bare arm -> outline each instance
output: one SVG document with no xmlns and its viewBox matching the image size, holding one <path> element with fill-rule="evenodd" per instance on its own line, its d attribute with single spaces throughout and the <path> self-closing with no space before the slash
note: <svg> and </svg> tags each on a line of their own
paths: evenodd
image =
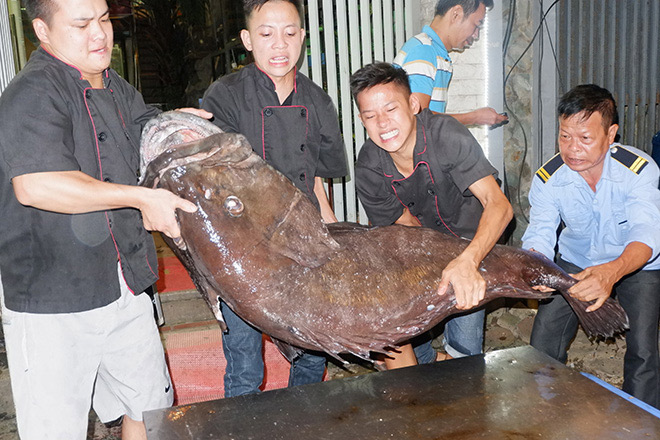
<svg viewBox="0 0 660 440">
<path fill-rule="evenodd" d="M 573 297 L 582 301 L 589 301 L 596 300 L 596 302 L 586 309 L 588 312 L 596 310 L 602 306 L 606 299 L 610 296 L 613 286 L 617 282 L 624 276 L 644 266 L 652 256 L 652 249 L 644 243 L 638 242 L 633 242 L 628 244 L 621 255 L 616 259 L 610 262 L 594 266 L 589 267 L 579 273 L 572 276 L 580 281 L 568 290 Z"/>
<path fill-rule="evenodd" d="M 484 298 L 486 285 L 485 281 L 478 271 L 478 267 L 482 260 L 491 250 L 507 226 L 513 215 L 512 207 L 498 186 L 493 176 L 487 176 L 470 185 L 469 189 L 481 203 L 484 208 L 476 233 L 472 241 L 458 257 L 450 262 L 444 270 L 438 290 L 439 294 L 444 294 L 451 283 L 456 296 L 457 305 L 458 309 L 468 309 L 474 307 Z"/>
<path fill-rule="evenodd" d="M 160 231 L 174 239 L 181 235 L 175 215 L 176 209 L 181 209 L 187 212 L 193 212 L 197 209 L 194 204 L 179 197 L 164 189 L 157 189 L 103 182 L 79 171 L 67 171 L 65 172 L 49 172 L 25 174 L 12 179 L 15 195 L 21 204 L 44 210 L 62 213 L 73 214 L 129 207 L 138 209 L 142 212 L 144 225 L 147 230 Z"/>
<path fill-rule="evenodd" d="M 497 125 L 509 119 L 507 116 L 500 114 L 492 108 L 488 107 L 483 107 L 466 113 L 448 114 L 466 126 L 473 125 L 486 125 L 490 126 Z"/>
<path fill-rule="evenodd" d="M 323 183 L 323 179 L 320 177 L 315 177 L 314 182 L 314 193 L 319 203 L 322 218 L 325 223 L 333 223 L 338 221 L 329 202 Z"/>
<path fill-rule="evenodd" d="M 500 114 L 492 108 L 488 107 L 483 107 L 467 113 L 453 113 L 455 114 L 444 113 L 453 117 L 466 126 L 473 125 L 488 125 L 490 126 L 499 124 L 508 119 L 508 116 Z M 429 107 L 431 98 L 429 95 L 421 93 L 413 93 L 417 98 L 421 107 L 420 110 Z"/>
</svg>

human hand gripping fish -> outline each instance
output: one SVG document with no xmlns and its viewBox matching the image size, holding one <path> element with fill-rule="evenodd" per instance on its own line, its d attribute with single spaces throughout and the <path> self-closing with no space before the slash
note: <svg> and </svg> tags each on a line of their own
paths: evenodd
<svg viewBox="0 0 660 440">
<path fill-rule="evenodd" d="M 456 300 L 456 308 L 463 310 L 470 309 L 476 306 L 484 299 L 486 290 L 486 282 L 477 270 L 478 264 L 474 264 L 469 258 L 462 254 L 450 262 L 445 268 L 442 273 L 442 277 L 438 289 L 438 295 L 445 295 L 451 284 Z"/>
<path fill-rule="evenodd" d="M 575 298 L 582 301 L 594 301 L 596 302 L 586 309 L 588 313 L 596 310 L 601 307 L 606 300 L 611 294 L 614 285 L 619 279 L 615 274 L 604 265 L 599 265 L 590 267 L 577 274 L 569 274 L 580 281 L 568 290 L 569 294 Z"/>
<path fill-rule="evenodd" d="M 149 197 L 142 201 L 139 208 L 142 213 L 144 226 L 147 230 L 160 232 L 171 238 L 176 245 L 182 245 L 181 233 L 176 214 L 177 209 L 190 213 L 196 212 L 197 208 L 195 204 L 175 195 L 169 191 L 161 189 L 155 189 Z M 208 119 L 212 118 L 213 114 L 202 109 L 190 108 L 178 108 L 176 111 L 186 113 L 192 114 L 201 118 Z"/>
<path fill-rule="evenodd" d="M 614 286 L 622 277 L 643 267 L 652 257 L 652 249 L 642 242 L 630 242 L 619 257 L 609 262 L 589 267 L 576 274 L 568 274 L 579 281 L 568 289 L 567 293 L 573 298 L 582 302 L 593 302 L 584 311 L 589 312 L 594 312 L 604 305 L 611 295 Z M 548 292 L 554 290 L 546 286 L 542 285 L 533 287 L 533 289 L 543 292 Z M 531 251 L 538 253 L 532 247 Z"/>
<path fill-rule="evenodd" d="M 169 237 L 178 245 L 181 240 L 181 234 L 179 225 L 176 214 L 177 209 L 190 213 L 197 211 L 197 206 L 191 202 L 180 197 L 167 190 L 158 189 L 150 189 L 151 193 L 149 197 L 145 197 L 140 200 L 140 204 L 138 208 L 142 214 L 144 228 L 150 231 L 158 231 Z"/>
<path fill-rule="evenodd" d="M 611 295 L 613 287 L 618 280 L 614 273 L 601 265 L 587 268 L 583 271 L 576 274 L 568 274 L 579 281 L 567 291 L 574 298 L 584 302 L 596 301 L 593 304 L 586 308 L 586 312 L 592 312 L 600 308 Z M 550 292 L 554 290 L 545 286 L 535 286 L 533 289 L 544 292 Z"/>
</svg>

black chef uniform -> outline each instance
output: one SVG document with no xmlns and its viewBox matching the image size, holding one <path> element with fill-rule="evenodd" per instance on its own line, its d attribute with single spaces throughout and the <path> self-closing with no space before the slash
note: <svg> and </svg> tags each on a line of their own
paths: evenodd
<svg viewBox="0 0 660 440">
<path fill-rule="evenodd" d="M 141 213 L 135 209 L 126 208 L 71 215 L 22 206 L 16 199 L 10 179 L 23 174 L 45 172 L 80 171 L 96 179 L 127 185 L 137 185 L 138 178 L 140 133 L 144 124 L 160 111 L 145 104 L 141 95 L 111 68 L 103 73 L 104 89 L 93 89 L 77 69 L 52 56 L 41 47 L 32 54 L 29 62 L 1 95 L 3 112 L 0 116 L 0 205 L 3 209 L 0 225 L 0 265 L 6 306 L 13 311 L 36 313 L 55 313 L 78 312 L 105 306 L 119 298 L 120 290 L 116 267 L 119 259 L 123 276 L 131 290 L 138 294 L 157 280 L 157 261 L 153 238 L 144 228 Z"/>
<path fill-rule="evenodd" d="M 356 185 L 359 197 L 372 224 L 381 226 L 393 224 L 403 213 L 404 208 L 417 218 L 423 226 L 460 237 L 473 238 L 483 211 L 482 203 L 467 189 L 470 185 L 489 175 L 496 176 L 497 171 L 486 158 L 481 147 L 468 130 L 451 116 L 436 115 L 426 109 L 417 116 L 417 132 L 413 156 L 414 171 L 407 179 L 398 171 L 389 153 L 379 147 L 370 139 L 365 142 L 359 154 L 356 166 Z"/>
<path fill-rule="evenodd" d="M 344 177 L 347 173 L 347 165 L 345 151 L 334 106 L 328 95 L 307 77 L 297 72 L 293 93 L 280 105 L 273 81 L 254 65 L 250 64 L 238 72 L 219 79 L 210 86 L 203 99 L 202 107 L 215 115 L 214 123 L 224 131 L 240 133 L 246 136 L 255 152 L 288 178 L 318 206 L 318 202 L 313 191 L 315 177 L 330 178 Z"/>
</svg>

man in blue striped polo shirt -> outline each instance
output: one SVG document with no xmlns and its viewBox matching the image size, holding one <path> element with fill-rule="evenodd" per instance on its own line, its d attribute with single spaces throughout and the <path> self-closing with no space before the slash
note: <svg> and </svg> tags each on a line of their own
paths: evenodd
<svg viewBox="0 0 660 440">
<path fill-rule="evenodd" d="M 477 39 L 485 17 L 486 9 L 493 7 L 493 0 L 438 0 L 435 10 L 435 16 L 430 25 L 424 26 L 421 33 L 407 41 L 392 62 L 404 68 L 408 74 L 412 92 L 418 99 L 422 108 L 428 108 L 435 113 L 445 113 L 448 87 L 453 71 L 452 62 L 448 52 L 461 51 L 467 48 Z M 470 112 L 451 115 L 465 125 L 497 125 L 507 120 L 506 116 L 498 113 L 490 107 L 483 107 Z"/>
</svg>

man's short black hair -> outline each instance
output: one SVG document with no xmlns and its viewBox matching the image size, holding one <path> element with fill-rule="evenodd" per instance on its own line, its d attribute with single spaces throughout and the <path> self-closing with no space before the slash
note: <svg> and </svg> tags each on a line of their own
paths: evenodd
<svg viewBox="0 0 660 440">
<path fill-rule="evenodd" d="M 253 12 L 253 11 L 261 9 L 262 6 L 270 1 L 279 1 L 291 3 L 295 7 L 298 12 L 302 27 L 303 17 L 303 13 L 301 0 L 243 0 L 244 21 L 247 28 L 247 25 L 249 18 Z"/>
<path fill-rule="evenodd" d="M 435 7 L 435 16 L 444 16 L 448 10 L 457 5 L 461 6 L 463 10 L 465 19 L 473 13 L 479 8 L 480 4 L 485 4 L 486 9 L 490 9 L 494 6 L 493 0 L 438 0 Z"/>
<path fill-rule="evenodd" d="M 29 18 L 31 21 L 37 18 L 43 20 L 46 24 L 50 24 L 51 19 L 59 7 L 55 0 L 23 0 L 23 3 L 26 10 Z"/>
<path fill-rule="evenodd" d="M 584 120 L 588 119 L 595 111 L 601 114 L 603 127 L 607 131 L 611 125 L 618 124 L 618 115 L 616 103 L 611 93 L 606 89 L 594 84 L 583 84 L 575 87 L 561 97 L 558 106 L 558 114 L 559 118 L 567 118 L 580 113 L 584 112 Z"/>
<path fill-rule="evenodd" d="M 403 89 L 407 96 L 410 96 L 411 92 L 408 76 L 406 72 L 401 68 L 385 62 L 374 62 L 361 68 L 352 74 L 350 78 L 350 83 L 351 93 L 356 103 L 358 94 L 365 90 L 377 85 L 393 83 Z"/>
</svg>

